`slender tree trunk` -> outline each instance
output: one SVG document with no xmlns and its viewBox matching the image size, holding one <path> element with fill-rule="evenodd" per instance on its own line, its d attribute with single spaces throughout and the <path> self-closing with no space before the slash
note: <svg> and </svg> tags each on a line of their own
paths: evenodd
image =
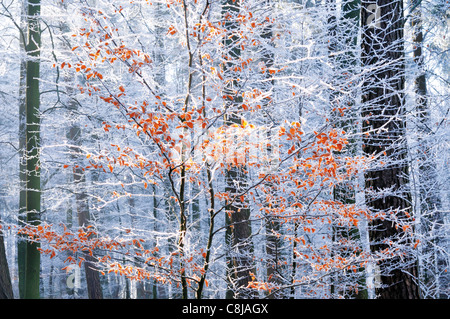
<svg viewBox="0 0 450 319">
<path fill-rule="evenodd" d="M 27 23 L 26 19 L 27 13 L 27 5 L 25 1 L 21 3 L 20 35 L 19 36 L 20 58 L 19 99 L 19 214 L 18 218 L 19 222 L 19 226 L 23 226 L 26 221 L 26 185 L 27 181 L 26 164 L 26 68 L 27 64 L 26 59 Z M 18 239 L 17 248 L 19 287 L 19 297 L 24 299 L 25 275 L 26 251 L 26 241 L 22 236 Z"/>
<path fill-rule="evenodd" d="M 208 240 L 207 240 L 205 260 L 204 261 L 204 272 L 200 279 L 196 293 L 196 298 L 201 300 L 204 287 L 206 280 L 206 278 L 210 264 L 209 264 L 211 256 L 211 249 L 214 235 L 215 231 L 215 218 L 216 214 L 215 209 L 215 194 L 213 185 L 212 180 L 212 176 L 210 168 L 207 163 L 206 167 L 208 183 L 208 189 L 210 206 L 209 211 L 210 216 L 209 223 Z"/>
<path fill-rule="evenodd" d="M 28 42 L 26 48 L 27 54 L 26 77 L 26 167 L 27 171 L 26 194 L 26 207 L 27 223 L 32 226 L 37 226 L 40 222 L 41 199 L 40 176 L 40 116 L 39 112 L 40 106 L 40 92 L 39 88 L 41 35 L 39 19 L 40 19 L 40 0 L 29 0 L 27 21 L 28 31 Z M 28 241 L 26 248 L 25 289 L 24 297 L 28 299 L 40 299 L 39 287 L 40 267 L 40 260 L 39 243 Z"/>
<path fill-rule="evenodd" d="M 209 163 L 205 162 L 205 167 L 207 178 L 209 201 L 209 224 L 208 237 L 206 245 L 206 249 L 203 266 L 204 271 L 199 281 L 197 289 L 195 294 L 197 299 L 202 299 L 204 288 L 207 282 L 206 279 L 210 265 L 211 251 L 215 230 L 215 218 L 217 214 L 215 210 L 215 194 L 213 182 L 213 177 Z M 202 76 L 200 85 L 201 87 L 202 115 L 206 119 L 206 85 L 207 77 L 204 65 L 201 34 L 199 34 L 197 39 L 199 43 L 198 56 L 198 61 Z M 210 9 L 210 2 L 207 0 L 203 11 L 198 22 L 201 23 L 206 19 L 206 16 Z M 200 213 L 200 207 L 198 207 L 198 218 L 201 218 Z M 201 225 L 199 225 L 197 230 L 201 230 Z"/>
<path fill-rule="evenodd" d="M 374 213 L 393 213 L 395 218 L 406 222 L 411 221 L 410 217 L 411 213 L 410 207 L 411 199 L 408 176 L 407 149 L 405 134 L 404 88 L 405 84 L 404 73 L 405 69 L 403 35 L 403 5 L 401 1 L 376 0 L 378 1 L 362 1 L 361 16 L 363 29 L 362 38 L 362 64 L 373 69 L 363 85 L 362 99 L 363 105 L 363 150 L 365 154 L 370 155 L 388 156 L 390 162 L 370 169 L 365 174 L 366 205 Z M 415 280 L 418 274 L 415 257 L 409 256 L 401 257 L 384 258 L 377 265 L 380 271 L 380 287 L 376 289 L 376 294 L 383 299 L 414 299 L 419 298 L 419 290 Z M 387 217 L 374 219 L 370 224 L 370 230 L 371 250 L 375 253 L 382 253 L 384 249 L 389 249 L 389 242 L 396 244 L 402 238 L 408 238 L 402 227 L 397 227 L 393 221 Z M 402 244 L 408 244 L 407 239 Z"/>
<path fill-rule="evenodd" d="M 158 191 L 156 186 L 153 185 L 154 205 L 153 214 L 155 221 L 166 219 L 167 224 L 165 226 L 161 223 L 155 222 L 154 227 L 154 231 L 158 232 L 168 225 L 171 226 L 174 221 L 174 202 L 171 198 L 170 183 L 167 177 L 163 182 L 164 185 L 163 190 Z M 155 44 L 152 49 L 153 59 L 157 68 L 155 68 L 155 81 L 156 89 L 161 91 L 163 96 L 164 88 L 168 86 L 168 81 L 166 79 L 166 64 L 165 55 L 166 50 L 165 37 L 167 30 L 157 22 L 155 29 Z M 162 285 L 155 281 L 153 288 L 153 299 L 162 299 L 170 297 L 170 288 L 166 285 Z M 161 20 L 165 19 L 167 14 L 167 7 L 161 3 L 157 2 L 152 12 L 156 20 Z M 167 255 L 173 251 L 173 239 L 168 237 L 166 246 L 168 250 Z M 162 205 L 157 204 L 156 196 L 163 197 Z"/>
</svg>

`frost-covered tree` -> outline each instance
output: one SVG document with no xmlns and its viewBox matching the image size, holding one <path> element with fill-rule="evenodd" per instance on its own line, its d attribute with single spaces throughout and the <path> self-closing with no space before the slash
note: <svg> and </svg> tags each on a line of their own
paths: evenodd
<svg viewBox="0 0 450 319">
<path fill-rule="evenodd" d="M 6 252 L 14 290 L 18 289 L 17 276 L 23 255 L 11 248 L 21 242 L 39 244 L 41 258 L 39 288 L 41 297 L 86 298 L 315 298 L 418 297 L 436 298 L 445 296 L 447 221 L 444 213 L 449 204 L 442 186 L 440 192 L 424 193 L 445 184 L 446 151 L 436 152 L 446 141 L 447 102 L 445 66 L 438 61 L 447 57 L 445 43 L 439 36 L 446 24 L 437 24 L 434 14 L 444 17 L 447 11 L 428 2 L 411 2 L 403 16 L 401 1 L 263 1 L 251 0 L 59 1 L 41 0 L 40 76 L 31 76 L 40 89 L 40 225 L 19 223 L 20 195 L 31 189 L 20 184 L 19 156 L 26 140 L 17 133 L 28 126 L 20 125 L 20 95 L 28 86 L 18 80 L 21 61 L 0 50 L 9 74 L 0 80 L 3 105 L 15 105 L 14 112 L 2 118 L 0 172 L 15 183 L 2 188 L 0 201 Z M 20 53 L 20 0 L 2 1 L 2 16 L 7 17 L 0 40 Z M 419 40 L 415 12 L 421 6 L 424 40 Z M 427 93 L 415 89 L 414 80 L 426 73 Z M 424 150 L 437 156 L 422 156 Z M 404 43 L 409 35 L 413 36 L 411 43 Z"/>
</svg>

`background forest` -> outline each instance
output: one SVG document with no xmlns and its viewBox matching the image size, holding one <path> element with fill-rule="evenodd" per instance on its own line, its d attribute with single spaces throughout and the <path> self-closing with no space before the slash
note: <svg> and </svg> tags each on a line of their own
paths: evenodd
<svg viewBox="0 0 450 319">
<path fill-rule="evenodd" d="M 0 298 L 126 299 L 131 298 L 173 299 L 252 298 L 448 299 L 450 295 L 449 166 L 450 3 L 444 0 L 154 0 L 0 0 Z"/>
</svg>

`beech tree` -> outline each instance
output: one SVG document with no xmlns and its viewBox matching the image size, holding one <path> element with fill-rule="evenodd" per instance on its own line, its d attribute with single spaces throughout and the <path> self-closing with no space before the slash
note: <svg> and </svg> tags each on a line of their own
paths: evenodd
<svg viewBox="0 0 450 319">
<path fill-rule="evenodd" d="M 39 52 L 40 60 L 27 58 L 28 67 L 39 61 L 40 73 L 26 72 L 29 83 L 10 84 L 3 90 L 16 97 L 32 88 L 42 104 L 25 128 L 34 139 L 12 138 L 10 152 L 28 144 L 26 176 L 36 184 L 22 188 L 41 197 L 23 209 L 20 200 L 20 152 L 0 157 L 1 175 L 17 174 L 16 185 L 5 192 L 5 211 L 1 213 L 6 255 L 14 290 L 21 257 L 10 249 L 22 239 L 40 255 L 40 280 L 25 281 L 42 295 L 26 293 L 20 297 L 107 298 L 443 298 L 448 257 L 445 245 L 447 221 L 442 213 L 447 205 L 444 190 L 428 198 L 423 193 L 435 170 L 435 186 L 443 180 L 445 152 L 425 163 L 424 152 L 433 152 L 445 138 L 445 125 L 441 124 L 434 135 L 411 128 L 430 121 L 422 127 L 433 127 L 435 118 L 445 122 L 448 105 L 443 97 L 445 82 L 437 76 L 442 71 L 437 68 L 425 94 L 414 85 L 416 67 L 425 69 L 438 60 L 410 48 L 419 43 L 415 1 L 403 15 L 403 1 L 340 1 L 174 0 L 122 1 L 42 1 L 39 20 L 28 14 L 28 23 L 40 22 L 42 43 L 35 48 L 27 47 L 28 56 Z M 19 30 L 20 2 L 3 3 L 2 15 Z M 19 126 L 17 120 L 3 126 L 15 132 Z M 30 219 L 10 218 L 23 210 Z M 39 171 L 29 165 L 39 158 Z M 18 38 L 10 42 L 20 52 Z M 13 170 L 8 157 L 17 159 Z M 20 64 L 16 63 L 14 74 L 19 74 Z M 39 2 L 29 2 L 35 11 Z M 410 47 L 406 35 L 413 36 Z M 32 29 L 27 36 L 37 37 Z M 6 145 L 5 133 L 0 141 Z"/>
</svg>

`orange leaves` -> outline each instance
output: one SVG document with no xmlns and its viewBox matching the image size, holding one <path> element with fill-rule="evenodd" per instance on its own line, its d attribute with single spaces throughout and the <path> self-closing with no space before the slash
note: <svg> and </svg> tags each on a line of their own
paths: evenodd
<svg viewBox="0 0 450 319">
<path fill-rule="evenodd" d="M 105 126 L 103 127 L 105 132 L 109 132 L 109 128 L 111 128 L 111 125 L 105 122 L 101 123 Z"/>
<path fill-rule="evenodd" d="M 123 250 L 136 253 L 142 256 L 155 254 L 160 250 L 156 247 L 152 250 L 146 250 L 142 244 L 144 240 L 140 238 L 134 238 L 129 240 L 121 239 L 111 239 L 107 237 L 103 237 L 91 226 L 81 227 L 74 231 L 70 230 L 66 226 L 62 224 L 62 228 L 58 228 L 50 224 L 45 224 L 34 227 L 32 226 L 26 226 L 22 227 L 18 230 L 18 234 L 25 235 L 30 239 L 41 243 L 42 247 L 40 250 L 41 254 L 47 255 L 51 258 L 55 257 L 58 253 L 68 252 L 72 254 L 65 259 L 64 263 L 75 264 L 80 264 L 86 260 L 82 257 L 76 257 L 76 252 L 86 252 L 93 256 L 94 249 L 98 249 L 106 251 L 118 251 Z M 108 264 L 112 257 L 107 254 L 98 258 L 98 262 Z M 110 267 L 116 269 L 124 269 L 131 272 L 131 268 L 122 266 L 118 264 L 110 264 Z M 67 269 L 67 266 L 62 269 Z"/>
<path fill-rule="evenodd" d="M 322 144 L 330 150 L 335 150 L 340 151 L 342 150 L 344 145 L 348 143 L 346 139 L 341 137 L 338 137 L 338 133 L 336 130 L 332 130 L 326 133 L 324 132 L 319 133 L 315 132 L 317 141 L 317 144 Z M 343 135 L 346 132 L 342 132 Z"/>
<path fill-rule="evenodd" d="M 83 30 L 86 42 L 71 49 L 83 61 L 75 64 L 75 70 L 90 81 L 79 91 L 95 93 L 92 85 L 99 84 L 103 91 L 98 94 L 102 102 L 118 106 L 127 117 L 123 123 L 101 123 L 105 132 L 115 131 L 114 126 L 127 137 L 122 143 L 139 143 L 140 149 L 128 150 L 123 145 L 106 147 L 105 153 L 88 157 L 91 166 L 112 173 L 119 178 L 123 167 L 136 173 L 135 190 L 148 195 L 155 191 L 161 192 L 159 181 L 167 179 L 168 174 L 175 179 L 179 178 L 181 168 L 185 168 L 187 182 L 203 180 L 204 167 L 214 167 L 215 178 L 234 165 L 249 174 L 249 188 L 261 182 L 254 190 L 258 192 L 258 197 L 250 192 L 226 193 L 214 193 L 215 198 L 223 202 L 232 200 L 243 207 L 248 204 L 258 206 L 264 214 L 286 224 L 285 230 L 298 233 L 286 239 L 305 249 L 299 257 L 314 263 L 324 272 L 333 264 L 324 262 L 328 254 L 327 249 L 311 245 L 310 239 L 321 235 L 328 224 L 356 227 L 363 216 L 353 207 L 312 199 L 318 194 L 345 180 L 341 168 L 337 152 L 342 152 L 346 142 L 340 133 L 332 130 L 312 133 L 299 122 L 287 122 L 279 128 L 255 127 L 259 120 L 261 109 L 268 110 L 273 107 L 271 92 L 252 82 L 267 79 L 282 69 L 266 66 L 264 77 L 259 72 L 259 59 L 252 62 L 247 53 L 236 59 L 205 53 L 210 47 L 198 42 L 198 56 L 194 55 L 194 83 L 188 106 L 178 94 L 154 84 L 152 77 L 162 65 L 158 65 L 147 73 L 143 66 L 152 63 L 149 56 L 122 43 L 116 32 L 99 28 L 95 30 Z M 164 256 L 159 252 L 145 252 L 143 243 L 132 237 L 135 232 L 128 229 L 121 233 L 129 238 L 127 245 L 121 241 L 114 243 L 98 233 L 100 242 L 82 232 L 70 239 L 80 246 L 69 246 L 73 249 L 103 248 L 108 252 L 128 248 L 127 253 L 136 248 L 150 267 L 166 267 L 171 270 L 177 267 L 177 258 L 184 258 L 186 272 L 202 272 L 194 264 L 207 257 L 206 252 L 189 253 L 183 256 Z M 246 43 L 245 36 L 265 26 L 264 17 L 255 17 L 244 7 L 236 13 L 242 22 L 233 45 L 247 50 L 252 38 Z M 114 263 L 106 271 L 139 279 L 156 276 L 146 269 Z M 206 21 L 194 26 L 194 31 L 201 34 L 197 41 L 205 41 L 223 31 Z M 125 74 L 128 82 L 102 81 L 104 75 L 106 79 L 120 62 L 132 75 Z M 237 114 L 234 125 L 220 126 L 222 115 Z M 147 78 L 151 92 L 135 88 L 132 79 L 138 79 L 140 85 Z M 251 284 L 252 288 L 268 290 L 272 288 L 268 283 L 257 282 L 256 278 Z M 168 35 L 178 37 L 182 34 L 169 21 Z M 121 194 L 132 187 L 123 180 L 117 184 Z M 224 84 L 234 84 L 241 78 L 239 85 L 226 85 L 237 91 L 223 93 Z M 224 68 L 216 58 L 230 65 L 229 72 L 223 72 Z M 153 177 L 157 182 L 153 182 L 157 187 L 148 187 Z M 100 262 L 107 263 L 112 261 L 102 258 Z M 173 44 L 179 39 L 168 39 Z M 118 120 L 114 115 L 108 121 Z M 66 73 L 69 65 L 63 64 Z M 278 117 L 272 123 L 280 123 Z"/>
<path fill-rule="evenodd" d="M 324 144 L 326 143 L 328 139 L 328 135 L 325 133 L 316 133 L 316 137 L 318 145 L 319 144 Z"/>
<path fill-rule="evenodd" d="M 303 230 L 308 233 L 315 233 L 316 231 L 316 229 L 315 228 L 307 227 L 303 227 Z"/>
<path fill-rule="evenodd" d="M 106 22 L 102 26 L 97 18 L 100 14 L 105 21 L 108 17 L 99 12 L 92 11 L 84 13 L 86 22 L 90 19 L 93 24 L 87 28 L 81 28 L 72 36 L 85 38 L 85 40 L 80 41 L 80 45 L 74 46 L 71 50 L 80 58 L 75 64 L 75 71 L 85 73 L 87 80 L 95 80 L 93 79 L 103 80 L 103 73 L 100 72 L 100 68 L 106 63 L 110 66 L 117 61 L 124 62 L 128 67 L 130 73 L 138 72 L 143 66 L 149 65 L 152 62 L 150 56 L 136 49 L 127 48 L 117 36 L 118 29 L 110 26 Z M 76 50 L 81 47 L 85 50 Z M 62 67 L 67 65 L 63 63 Z"/>
<path fill-rule="evenodd" d="M 291 154 L 295 151 L 296 147 L 295 145 L 292 145 L 290 149 L 289 149 L 287 153 L 290 155 Z"/>
<path fill-rule="evenodd" d="M 92 71 L 94 72 L 89 73 L 86 75 L 86 79 L 89 80 L 89 79 L 97 77 L 97 78 L 101 80 L 103 79 L 103 75 L 100 73 L 96 71 Z"/>
<path fill-rule="evenodd" d="M 292 135 L 294 135 L 296 130 L 294 130 L 296 129 L 292 127 L 289 129 L 289 133 Z"/>
<path fill-rule="evenodd" d="M 171 35 L 175 35 L 177 32 L 176 28 L 172 25 L 171 25 L 168 30 L 167 34 Z"/>
<path fill-rule="evenodd" d="M 218 70 L 214 67 L 210 67 L 210 74 L 214 76 L 217 76 L 222 82 L 223 80 L 222 70 Z M 225 96 L 223 98 L 225 99 L 229 96 Z M 230 99 L 233 100 L 233 98 Z"/>
<path fill-rule="evenodd" d="M 251 288 L 253 289 L 267 291 L 270 293 L 273 289 L 277 289 L 278 287 L 273 285 L 273 284 L 266 282 L 261 282 L 253 280 L 248 283 L 247 288 Z"/>
<path fill-rule="evenodd" d="M 285 127 L 280 127 L 278 134 L 280 137 L 286 135 L 286 139 L 288 140 L 292 140 L 301 141 L 301 135 L 303 135 L 303 132 L 301 128 L 301 124 L 298 122 L 293 122 L 289 125 L 289 128 L 287 131 Z"/>
<path fill-rule="evenodd" d="M 302 137 L 303 133 L 299 122 L 292 122 L 288 127 L 282 127 L 277 131 L 280 138 L 285 136 L 287 141 L 293 141 L 286 144 L 287 150 L 287 155 L 299 154 L 300 155 L 309 154 L 306 156 L 300 156 L 293 158 L 293 164 L 290 171 L 291 174 L 295 174 L 302 170 L 306 175 L 307 179 L 301 183 L 295 182 L 298 188 L 302 187 L 306 190 L 308 187 L 312 187 L 319 184 L 323 186 L 324 181 L 330 183 L 337 178 L 337 172 L 338 164 L 333 154 L 334 150 L 342 150 L 343 146 L 346 142 L 345 138 L 338 137 L 337 133 L 334 129 L 327 132 L 314 132 L 315 136 L 314 142 L 301 146 Z"/>
<path fill-rule="evenodd" d="M 113 97 L 112 96 L 106 97 L 100 96 L 101 99 L 107 103 L 111 103 L 113 101 Z"/>
<path fill-rule="evenodd" d="M 192 121 L 187 121 L 189 122 L 185 122 L 185 125 L 190 128 L 192 129 L 194 127 Z"/>
<path fill-rule="evenodd" d="M 355 272 L 354 263 L 363 264 L 367 257 L 361 254 L 361 247 L 358 241 L 347 241 L 338 244 L 346 248 L 351 258 L 333 259 L 330 247 L 323 245 L 318 245 L 316 239 L 320 240 L 325 238 L 330 225 L 350 230 L 358 227 L 361 220 L 369 218 L 369 212 L 357 209 L 356 205 L 342 203 L 338 201 L 326 201 L 315 197 L 322 192 L 331 191 L 336 184 L 345 182 L 350 177 L 344 174 L 346 162 L 334 152 L 341 151 L 346 143 L 344 136 L 345 132 L 340 132 L 332 129 L 307 134 L 307 138 L 303 137 L 301 122 L 292 122 L 278 128 L 275 133 L 283 151 L 283 162 L 289 166 L 289 170 L 277 170 L 271 179 L 267 181 L 268 185 L 260 185 L 257 189 L 259 196 L 253 196 L 253 200 L 260 208 L 261 214 L 257 217 L 272 216 L 281 223 L 296 229 L 293 233 L 277 234 L 282 240 L 289 241 L 296 247 L 295 253 L 296 257 L 312 267 L 313 271 L 322 272 L 330 271 L 338 268 Z M 255 279 L 251 285 L 254 289 L 265 289 L 270 287 L 270 282 L 260 282 Z M 267 174 L 261 174 L 259 178 L 267 178 Z M 335 254 L 339 256 L 339 250 L 335 250 Z"/>
</svg>

